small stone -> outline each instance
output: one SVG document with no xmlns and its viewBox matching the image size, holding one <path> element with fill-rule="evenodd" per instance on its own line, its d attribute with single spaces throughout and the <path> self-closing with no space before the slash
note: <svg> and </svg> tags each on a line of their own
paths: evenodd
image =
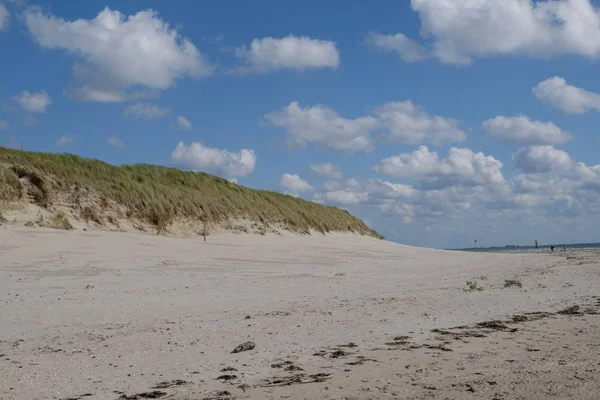
<svg viewBox="0 0 600 400">
<path fill-rule="evenodd" d="M 255 348 L 255 343 L 251 341 L 248 341 L 237 346 L 231 353 L 237 353 L 251 350 Z"/>
</svg>

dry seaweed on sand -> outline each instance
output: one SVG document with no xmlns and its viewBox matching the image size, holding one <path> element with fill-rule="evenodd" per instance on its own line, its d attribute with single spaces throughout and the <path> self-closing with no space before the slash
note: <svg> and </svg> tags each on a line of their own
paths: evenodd
<svg viewBox="0 0 600 400">
<path fill-rule="evenodd" d="M 494 320 L 496 321 L 487 321 L 478 323 L 475 325 L 479 328 L 483 328 L 493 330 L 502 331 L 515 332 L 518 330 L 515 328 L 510 328 L 504 324 L 500 321 Z"/>
<path fill-rule="evenodd" d="M 161 382 L 152 387 L 152 389 L 163 389 L 190 384 L 191 382 L 186 381 L 179 379 L 175 379 L 177 380 L 167 381 Z"/>
<path fill-rule="evenodd" d="M 566 315 L 581 315 L 583 314 L 579 311 L 580 307 L 577 305 L 575 305 L 564 309 L 557 312 L 557 314 Z"/>
<path fill-rule="evenodd" d="M 226 381 L 233 380 L 238 378 L 237 375 L 229 374 L 223 374 L 225 375 L 221 375 L 215 379 L 217 380 L 221 380 Z"/>
<path fill-rule="evenodd" d="M 133 400 L 152 399 L 161 398 L 167 396 L 167 393 L 165 392 L 160 391 L 156 390 L 156 391 L 140 393 L 132 395 L 126 395 L 124 394 L 119 397 L 119 400 Z"/>
<path fill-rule="evenodd" d="M 293 364 L 293 362 L 291 361 L 285 361 L 281 363 L 275 363 L 271 364 L 271 367 L 274 368 L 283 368 L 284 366 L 288 366 Z"/>
<path fill-rule="evenodd" d="M 303 374 L 299 374 L 288 377 L 277 377 L 266 380 L 265 384 L 259 386 L 263 387 L 286 386 L 294 384 L 300 384 L 313 383 L 324 382 L 331 378 L 331 374 L 323 373 L 309 375 Z"/>
</svg>

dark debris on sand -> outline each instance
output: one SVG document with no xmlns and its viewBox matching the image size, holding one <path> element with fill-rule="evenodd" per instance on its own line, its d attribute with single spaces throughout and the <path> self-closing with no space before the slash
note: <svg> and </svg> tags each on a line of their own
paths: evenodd
<svg viewBox="0 0 600 400">
<path fill-rule="evenodd" d="M 575 305 L 564 309 L 557 312 L 557 314 L 566 315 L 582 315 L 584 314 L 579 311 L 580 307 L 577 305 Z"/>
<path fill-rule="evenodd" d="M 192 383 L 187 381 L 186 381 L 178 379 L 177 380 L 167 381 L 161 382 L 155 385 L 152 389 L 165 389 L 178 386 L 186 385 Z"/>
<path fill-rule="evenodd" d="M 216 380 L 221 380 L 226 381 L 233 380 L 238 378 L 237 375 L 229 374 L 225 374 L 216 378 Z"/>
<path fill-rule="evenodd" d="M 152 399 L 161 398 L 167 396 L 167 394 L 168 393 L 156 390 L 155 391 L 149 392 L 140 393 L 132 395 L 126 395 L 124 394 L 119 397 L 119 400 L 133 400 Z"/>
<path fill-rule="evenodd" d="M 331 374 L 323 373 L 309 375 L 303 374 L 299 374 L 287 377 L 278 377 L 267 379 L 263 385 L 259 385 L 262 387 L 287 386 L 294 384 L 300 384 L 324 382 L 331 378 Z"/>
<path fill-rule="evenodd" d="M 217 391 L 208 397 L 205 397 L 200 400 L 232 400 L 236 399 L 236 397 L 232 395 L 229 391 L 225 390 L 221 391 Z"/>
<path fill-rule="evenodd" d="M 277 363 L 271 364 L 272 369 L 273 368 L 283 368 L 285 366 L 291 365 L 294 363 L 291 361 L 285 361 L 281 363 Z"/>
</svg>

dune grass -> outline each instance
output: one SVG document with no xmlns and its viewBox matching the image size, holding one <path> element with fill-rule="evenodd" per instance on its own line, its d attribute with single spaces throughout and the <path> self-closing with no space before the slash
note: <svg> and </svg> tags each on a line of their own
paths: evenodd
<svg viewBox="0 0 600 400">
<path fill-rule="evenodd" d="M 267 224 L 279 224 L 291 231 L 306 233 L 312 229 L 323 233 L 332 231 L 353 232 L 381 238 L 363 222 L 346 211 L 274 192 L 245 188 L 218 177 L 204 173 L 185 171 L 166 167 L 143 164 L 116 166 L 97 160 L 84 158 L 75 155 L 19 151 L 0 147 L 0 200 L 18 200 L 21 193 L 21 184 L 19 178 L 27 177 L 35 189 L 33 196 L 36 203 L 47 207 L 52 200 L 52 192 L 69 192 L 85 188 L 96 192 L 127 208 L 129 216 L 146 220 L 161 229 L 166 227 L 177 217 L 218 223 L 235 218 L 242 218 Z"/>
</svg>

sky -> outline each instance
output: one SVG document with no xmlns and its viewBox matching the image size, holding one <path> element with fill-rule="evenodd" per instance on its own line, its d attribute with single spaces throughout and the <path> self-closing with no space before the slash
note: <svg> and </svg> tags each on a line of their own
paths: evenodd
<svg viewBox="0 0 600 400">
<path fill-rule="evenodd" d="M 244 2 L 226 0 L 182 1 L 64 1 L 0 0 L 0 145 L 32 151 L 66 152 L 117 164 L 149 163 L 216 174 L 248 187 L 276 191 L 349 210 L 391 241 L 426 247 L 457 248 L 478 245 L 522 245 L 600 241 L 600 81 L 597 74 L 600 51 L 600 5 L 590 0 L 529 1 L 525 0 L 383 0 L 375 2 L 321 1 L 284 2 L 272 0 Z"/>
</svg>

